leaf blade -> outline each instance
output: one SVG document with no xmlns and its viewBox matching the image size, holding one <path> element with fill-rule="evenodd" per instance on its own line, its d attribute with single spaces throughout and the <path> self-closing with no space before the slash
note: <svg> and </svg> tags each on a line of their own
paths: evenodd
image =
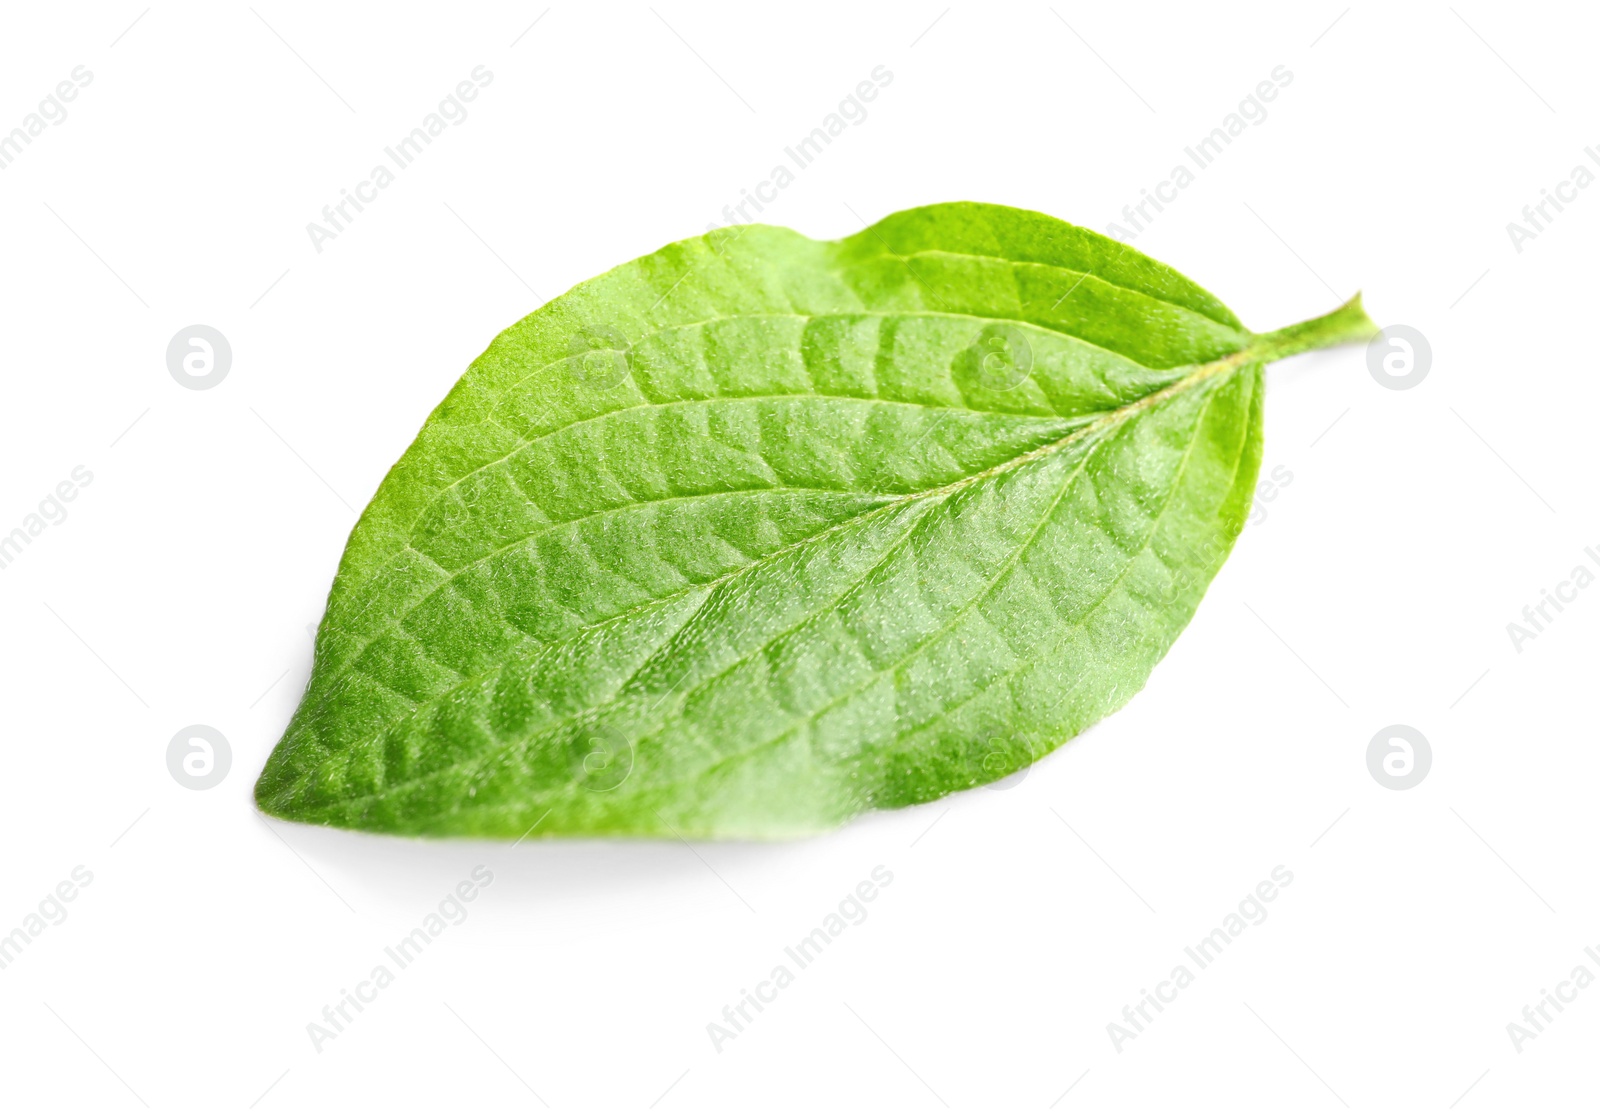
<svg viewBox="0 0 1600 1117">
<path fill-rule="evenodd" d="M 336 579 L 308 693 L 258 783 L 258 803 L 285 817 L 394 832 L 517 836 L 538 816 L 542 833 L 783 837 L 817 831 L 871 807 L 904 805 L 997 777 L 1040 756 L 1130 698 L 1186 622 L 1238 531 L 1259 460 L 1261 364 L 1232 312 L 1169 269 L 1090 233 L 1034 214 L 963 204 L 908 212 L 831 245 L 763 226 L 679 243 L 580 286 L 502 334 L 435 412 L 362 517 Z M 1185 522 L 1212 544 L 1203 556 L 1172 552 L 1177 591 L 1129 639 L 1125 622 L 1074 644 L 1036 619 L 1094 586 L 1120 536 L 1184 490 Z M 1015 517 L 1038 503 L 1061 484 L 1028 533 Z M 1005 582 L 986 613 L 973 603 Z M 1204 468 L 1185 481 L 1197 444 Z"/>
</svg>

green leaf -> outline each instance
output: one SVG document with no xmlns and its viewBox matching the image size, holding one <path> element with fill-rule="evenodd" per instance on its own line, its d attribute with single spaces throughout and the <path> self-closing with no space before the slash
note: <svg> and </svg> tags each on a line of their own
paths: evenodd
<svg viewBox="0 0 1600 1117">
<path fill-rule="evenodd" d="M 1321 320 L 1257 336 L 1206 290 L 1123 244 L 1037 213 L 965 202 L 904 211 L 839 242 L 816 242 L 784 228 L 747 225 L 676 243 L 578 286 L 503 332 L 468 370 L 386 478 L 351 535 L 320 626 L 310 686 L 255 788 L 261 809 L 286 819 L 402 834 L 788 837 L 826 830 L 867 809 L 905 806 L 992 781 L 1034 761 L 1131 699 L 1187 622 L 1236 537 L 1250 504 L 1262 447 L 1263 362 L 1375 333 L 1357 298 Z"/>
</svg>

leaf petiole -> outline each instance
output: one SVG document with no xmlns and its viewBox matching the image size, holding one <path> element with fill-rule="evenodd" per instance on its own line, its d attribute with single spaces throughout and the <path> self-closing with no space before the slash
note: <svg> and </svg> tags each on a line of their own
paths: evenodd
<svg viewBox="0 0 1600 1117">
<path fill-rule="evenodd" d="M 1366 342 L 1380 330 L 1364 310 L 1361 294 L 1357 293 L 1351 300 L 1328 314 L 1263 334 L 1255 335 L 1248 349 L 1253 361 L 1270 362 L 1301 353 L 1351 343 Z"/>
</svg>

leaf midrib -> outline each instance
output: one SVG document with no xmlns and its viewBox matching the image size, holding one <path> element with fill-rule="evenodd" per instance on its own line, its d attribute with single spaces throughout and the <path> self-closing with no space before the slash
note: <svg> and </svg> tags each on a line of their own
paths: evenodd
<svg viewBox="0 0 1600 1117">
<path fill-rule="evenodd" d="M 1065 330 L 1023 318 L 977 315 L 947 310 L 877 310 L 864 308 L 805 314 L 779 311 L 739 313 L 713 316 L 708 318 L 653 327 L 629 344 L 630 349 L 666 332 L 695 328 L 717 322 L 755 318 L 796 318 L 806 320 L 829 317 L 857 317 L 954 318 L 985 322 L 1010 322 L 1028 326 L 1083 345 L 1152 373 L 1171 370 L 1153 369 L 1133 357 L 1105 347 L 1096 342 Z M 957 252 L 940 249 L 921 249 L 906 257 L 890 251 L 868 256 L 846 265 L 846 269 L 856 267 L 863 262 L 892 258 L 903 261 L 926 255 L 1000 262 L 1012 267 L 1022 266 L 1043 269 L 1078 276 L 1078 281 L 1068 291 L 1069 295 L 1088 279 L 1170 307 L 1182 313 L 1190 314 L 1249 336 L 1238 324 L 1222 321 L 1206 313 L 1134 287 L 1129 287 L 1088 271 L 1038 261 L 1012 260 L 981 253 Z M 516 435 L 518 443 L 501 456 L 474 467 L 442 488 L 433 491 L 422 508 L 407 526 L 404 535 L 408 542 L 417 525 L 443 496 L 471 477 L 504 461 L 532 444 L 585 420 L 576 421 L 532 437 Z M 562 361 L 571 359 L 569 355 L 548 360 L 512 382 L 489 393 L 491 399 L 497 404 L 512 390 Z M 839 278 L 844 287 L 859 298 L 854 287 L 840 270 L 829 267 L 829 272 Z M 851 238 L 828 242 L 808 242 L 835 247 L 845 245 Z M 362 588 L 378 575 L 374 571 L 350 590 Z M 701 265 L 697 264 L 685 272 L 667 293 L 672 290 Z M 385 561 L 407 549 L 403 547 L 386 552 L 383 557 Z M 635 409 L 631 407 L 605 413 L 609 416 Z M 990 413 L 981 409 L 966 408 L 980 414 Z M 750 226 L 745 226 L 734 240 L 739 239 Z M 633 380 L 631 367 L 628 372 L 629 380 Z M 469 428 L 473 423 L 458 424 Z M 921 285 L 913 270 L 913 277 Z M 1019 292 L 1017 302 L 1022 304 Z"/>
<path fill-rule="evenodd" d="M 370 638 L 343 660 L 351 665 L 377 640 L 402 626 L 406 616 L 462 574 L 498 554 L 560 528 L 611 513 L 623 512 L 676 499 L 690 499 L 745 491 L 756 492 L 815 491 L 867 497 L 893 498 L 920 494 L 873 493 L 862 490 L 833 490 L 813 487 L 776 485 L 758 489 L 732 490 L 636 500 L 565 520 L 555 520 L 451 570 L 412 543 L 416 525 L 408 533 L 404 544 L 383 558 L 386 564 L 408 552 L 418 555 L 447 575 L 424 594 L 417 602 L 373 633 Z M 993 411 L 918 402 L 806 392 L 741 396 L 720 396 L 651 402 L 586 417 L 529 440 L 506 455 L 473 471 L 479 472 L 507 460 L 514 454 L 545 438 L 586 424 L 604 421 L 622 414 L 646 410 L 696 406 L 717 403 L 775 402 L 797 400 L 822 400 L 875 406 L 917 408 L 927 411 L 944 411 L 971 415 L 1084 425 L 1113 412 L 1099 411 L 1070 416 Z M 438 491 L 423 514 L 432 510 L 438 499 L 471 474 Z M 367 580 L 350 589 L 354 592 L 369 585 L 377 575 L 376 570 Z M 352 616 L 351 622 L 361 619 L 368 602 Z"/>
<path fill-rule="evenodd" d="M 487 420 L 511 434 L 516 443 L 502 455 L 480 463 L 441 487 L 430 491 L 424 504 L 401 532 L 392 532 L 393 538 L 403 538 L 406 543 L 383 552 L 360 581 L 346 588 L 349 593 L 357 593 L 377 578 L 383 566 L 408 550 L 415 551 L 410 542 L 419 523 L 449 494 L 472 478 L 507 461 L 527 448 L 582 424 L 653 407 L 727 400 L 809 398 L 911 405 L 983 415 L 1049 417 L 965 406 L 919 404 L 914 401 L 876 400 L 870 397 L 834 395 L 812 391 L 782 396 L 715 395 L 684 400 L 648 401 L 573 420 L 547 431 L 529 435 L 511 430 L 492 415 L 459 424 L 441 419 L 441 425 L 469 429 Z M 674 331 L 692 329 L 718 322 L 773 318 L 791 318 L 809 321 L 828 317 L 889 318 L 954 318 L 988 323 L 1009 322 L 1027 326 L 1077 343 L 1155 376 L 1172 369 L 1154 369 L 1138 360 L 1084 338 L 1024 319 L 976 315 L 950 311 L 913 310 L 903 311 L 855 309 L 811 314 L 775 311 L 726 314 L 690 322 L 674 323 L 650 329 L 628 345 L 630 350 L 657 336 Z M 546 361 L 510 383 L 487 392 L 491 410 L 517 387 L 563 361 L 572 359 L 570 355 Z M 1078 416 L 1065 416 L 1055 413 L 1054 417 L 1069 420 L 1100 415 L 1105 412 L 1093 412 Z M 1188 313 L 1199 313 L 1175 303 L 1164 303 Z M 351 619 L 358 619 L 365 613 L 365 604 Z M 639 389 L 630 367 L 627 378 Z M 1054 268 L 1072 274 L 1082 274 L 1063 268 Z M 362 654 L 371 641 L 354 654 Z M 1131 293 L 1144 294 L 1129 287 Z M 342 662 L 352 662 L 354 655 Z"/>
<path fill-rule="evenodd" d="M 1077 428 L 1060 439 L 943 486 L 893 499 L 789 544 L 705 583 L 692 585 L 571 633 L 562 643 L 569 643 L 593 630 L 621 621 L 636 613 L 674 601 L 688 593 L 704 590 L 707 600 L 720 585 L 751 570 L 887 510 L 896 509 L 919 500 L 939 498 L 1061 450 L 1083 438 L 1123 422 L 1207 380 L 1227 374 L 1253 363 L 1257 341 L 1226 357 L 1194 367 L 1193 371 L 1164 387 Z M 448 764 L 416 778 L 386 786 L 379 791 L 339 800 L 339 806 L 349 807 L 385 797 L 425 781 L 445 775 L 471 764 L 485 764 L 516 745 L 513 741 L 487 757 L 475 757 Z M 461 689 L 477 683 L 507 666 L 504 660 L 489 669 L 461 680 L 440 694 L 414 706 L 407 714 L 388 725 L 372 742 Z M 646 663 L 681 630 L 681 625 L 644 659 Z M 332 694 L 332 689 L 316 709 L 319 714 Z M 348 669 L 357 671 L 354 658 L 347 660 Z M 545 646 L 557 649 L 561 642 Z M 638 671 L 622 684 L 627 685 Z"/>
<path fill-rule="evenodd" d="M 1087 466 L 1090 455 L 1086 455 L 1083 463 L 1065 478 L 1048 508 L 1030 533 L 1028 539 L 1015 548 L 1001 571 L 992 578 L 978 594 L 935 632 L 925 637 L 893 664 L 871 672 L 866 683 L 859 683 L 818 710 L 799 718 L 792 719 L 781 733 L 735 753 L 718 759 L 710 765 L 665 781 L 648 785 L 649 790 L 655 791 L 676 786 L 695 780 L 732 762 L 749 757 L 783 740 L 795 729 L 832 708 L 840 702 L 854 695 L 884 675 L 902 666 L 931 642 L 946 632 L 990 594 L 1009 570 L 1013 568 L 1046 525 L 1055 508 L 1071 483 Z M 1201 415 L 1196 421 L 1194 433 L 1186 446 L 1183 460 L 1163 502 L 1161 510 L 1154 519 L 1141 544 L 1102 595 L 1085 612 L 1085 621 L 1076 622 L 1072 627 L 1081 629 L 1087 620 L 1110 596 L 1125 578 L 1139 555 L 1143 553 L 1166 514 L 1186 472 L 1203 425 L 1203 419 L 1215 398 L 1214 394 L 1206 402 Z M 351 807 L 383 798 L 453 774 L 463 769 L 475 766 L 482 771 L 523 742 L 512 741 L 504 744 L 487 755 L 464 758 L 416 777 L 393 784 L 380 791 L 339 801 L 341 807 Z M 912 535 L 924 520 L 920 516 L 907 530 L 890 545 L 867 572 L 854 580 L 830 603 L 808 611 L 804 619 L 782 632 L 770 637 L 759 647 L 749 652 L 715 674 L 698 682 L 684 697 L 724 676 L 731 670 L 753 658 L 774 642 L 795 631 L 823 611 L 836 605 L 853 591 Z M 661 641 L 630 675 L 613 692 L 612 702 L 628 686 L 662 649 L 673 641 L 711 597 L 717 583 L 708 583 L 706 596 L 697 609 Z M 820 538 L 829 531 L 863 519 L 882 510 L 884 506 L 880 506 L 804 540 L 797 541 L 797 546 Z M 560 787 L 545 789 L 534 793 L 542 799 L 563 795 L 578 785 L 578 780 L 573 780 Z M 935 489 L 911 498 L 915 500 L 945 495 Z M 986 686 L 968 700 L 973 700 L 990 689 Z M 551 724 L 572 720 L 572 714 L 556 720 Z M 1012 669 L 1000 677 L 1008 677 L 1016 669 Z M 945 710 L 926 724 L 949 712 Z M 914 732 L 923 727 L 917 726 L 908 732 Z M 734 572 L 726 577 L 734 577 L 739 572 Z M 1235 462 L 1235 476 L 1239 466 Z M 902 500 L 897 505 L 911 502 Z M 1239 461 L 1243 460 L 1242 452 Z"/>
<path fill-rule="evenodd" d="M 1247 347 L 1228 357 L 1195 367 L 1195 371 L 1158 390 L 1110 412 L 1089 413 L 1098 416 L 1074 428 L 1064 437 L 974 474 L 970 474 L 944 486 L 905 495 L 889 494 L 891 499 L 873 509 L 845 520 L 814 536 L 809 536 L 777 550 L 752 563 L 734 569 L 709 582 L 692 585 L 668 595 L 643 604 L 637 608 L 642 609 L 654 604 L 666 602 L 698 586 L 713 587 L 723 580 L 735 576 L 762 561 L 782 554 L 791 546 L 800 545 L 822 536 L 834 526 L 845 526 L 854 522 L 864 515 L 885 507 L 890 507 L 920 499 L 937 497 L 956 490 L 968 483 L 974 483 L 1054 452 L 1070 444 L 1077 436 L 1085 434 L 1093 427 L 1122 421 L 1128 416 L 1144 408 L 1153 406 L 1188 386 L 1207 378 L 1238 367 L 1249 362 L 1243 359 L 1251 353 L 1251 347 Z M 454 572 L 448 572 L 450 576 L 431 588 L 419 601 L 379 629 L 357 649 L 342 658 L 341 667 L 345 672 L 360 670 L 357 665 L 360 658 L 370 647 L 385 635 L 401 627 L 406 617 L 439 590 L 451 584 L 460 573 L 481 562 L 481 557 Z M 578 420 L 547 434 L 555 434 L 584 422 L 598 421 L 626 411 L 650 407 L 661 407 L 709 402 L 705 400 L 690 400 L 640 405 L 620 411 L 608 412 Z M 801 395 L 771 397 L 778 399 L 796 398 L 800 399 L 827 398 L 876 404 L 889 404 L 902 405 L 900 401 L 888 401 L 850 397 L 820 397 L 809 393 Z M 442 569 L 446 569 L 429 555 L 413 547 L 408 536 L 405 546 L 385 558 L 387 562 L 393 555 L 412 551 Z M 613 616 L 575 630 L 568 639 L 575 638 L 594 628 L 608 623 L 617 618 Z M 313 713 L 320 714 L 335 693 L 335 688 L 331 683 Z M 414 703 L 414 710 L 421 709 L 430 702 L 437 700 L 437 696 L 422 703 Z M 504 550 L 524 542 L 530 535 L 498 549 Z M 476 676 L 462 676 L 463 682 L 482 677 L 481 673 Z M 747 399 L 753 397 L 712 397 L 712 399 Z M 620 506 L 606 511 L 620 511 L 632 506 Z M 934 409 L 959 411 L 964 409 L 939 407 Z M 449 665 L 440 663 L 427 657 L 439 666 L 449 669 Z M 365 607 L 352 618 L 358 620 Z M 616 617 L 626 616 L 635 610 L 630 610 Z M 917 404 L 902 404 L 906 406 L 928 406 Z M 371 577 L 361 586 L 370 583 Z M 500 461 L 511 456 L 507 454 Z M 1007 413 L 987 413 L 992 414 L 1011 414 Z"/>
</svg>

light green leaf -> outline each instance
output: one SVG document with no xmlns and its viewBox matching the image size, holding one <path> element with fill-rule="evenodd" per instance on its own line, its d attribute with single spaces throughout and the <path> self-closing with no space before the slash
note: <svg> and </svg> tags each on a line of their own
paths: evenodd
<svg viewBox="0 0 1600 1117">
<path fill-rule="evenodd" d="M 404 834 L 791 837 L 830 828 L 867 809 L 906 806 L 994 780 L 1038 759 L 1132 698 L 1189 619 L 1244 522 L 1260 462 L 1264 362 L 1375 332 L 1357 299 L 1320 320 L 1257 336 L 1209 293 L 1130 247 L 1037 213 L 965 202 L 904 211 L 839 242 L 816 242 L 784 228 L 749 225 L 679 242 L 580 285 L 503 332 L 468 370 L 385 480 L 350 537 L 318 636 L 313 679 L 255 789 L 262 810 L 293 820 Z"/>
</svg>

